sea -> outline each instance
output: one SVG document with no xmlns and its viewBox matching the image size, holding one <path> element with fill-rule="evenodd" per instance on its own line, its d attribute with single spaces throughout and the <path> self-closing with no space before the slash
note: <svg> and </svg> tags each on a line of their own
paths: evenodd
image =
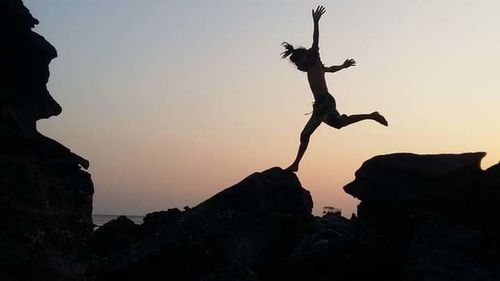
<svg viewBox="0 0 500 281">
<path fill-rule="evenodd" d="M 96 228 L 100 227 L 104 224 L 116 218 L 121 215 L 110 215 L 98 214 L 94 214 L 92 215 L 94 224 Z M 126 216 L 136 224 L 142 224 L 144 216 L 132 215 L 128 215 Z"/>
</svg>

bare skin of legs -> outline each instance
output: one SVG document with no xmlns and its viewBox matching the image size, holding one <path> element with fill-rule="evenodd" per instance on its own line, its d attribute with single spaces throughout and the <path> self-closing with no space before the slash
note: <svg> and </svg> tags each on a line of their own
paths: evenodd
<svg viewBox="0 0 500 281">
<path fill-rule="evenodd" d="M 311 136 L 314 131 L 318 128 L 322 121 L 315 121 L 312 116 L 301 133 L 300 140 L 300 144 L 296 158 L 294 162 L 286 169 L 293 172 L 298 172 L 299 164 L 306 150 Z M 369 114 L 343 115 L 341 117 L 341 124 L 333 124 L 325 120 L 324 122 L 329 125 L 335 128 L 339 129 L 348 125 L 365 120 L 373 120 L 381 124 L 381 125 L 388 126 L 386 119 L 378 112 L 374 112 Z"/>
</svg>

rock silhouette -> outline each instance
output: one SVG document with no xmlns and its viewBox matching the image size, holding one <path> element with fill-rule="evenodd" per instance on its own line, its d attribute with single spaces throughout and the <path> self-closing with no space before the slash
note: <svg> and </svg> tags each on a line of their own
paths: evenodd
<svg viewBox="0 0 500 281">
<path fill-rule="evenodd" d="M 400 153 L 375 157 L 365 162 L 356 173 L 356 179 L 345 187 L 346 191 L 361 199 L 358 216 L 347 219 L 336 212 L 317 217 L 310 215 L 312 204 L 309 193 L 302 188 L 297 178 L 290 172 L 275 168 L 251 175 L 240 183 L 221 192 L 192 209 L 184 211 L 173 209 L 147 216 L 155 220 L 140 226 L 142 232 L 131 245 L 102 259 L 97 280 L 234 280 L 462 280 L 500 280 L 500 250 L 498 244 L 500 237 L 500 224 L 497 219 L 499 211 L 495 204 L 499 200 L 500 164 L 483 171 L 479 165 L 484 153 L 425 155 Z"/>
<path fill-rule="evenodd" d="M 498 246 L 500 224 L 498 220 L 498 208 L 493 202 L 498 202 L 499 178 L 499 164 L 483 172 L 479 165 L 485 153 L 477 153 L 430 155 L 418 155 L 405 153 L 378 156 L 366 161 L 356 173 L 356 179 L 343 189 L 361 200 L 358 211 L 359 216 L 349 220 L 339 217 L 323 217 L 310 224 L 311 229 L 305 233 L 303 240 L 299 243 L 285 266 L 286 278 L 292 280 L 471 280 L 500 280 L 500 254 Z"/>
<path fill-rule="evenodd" d="M 0 5 L 0 34 L 1 38 L 0 51 L 0 215 L 0 280 L 90 280 L 91 256 L 87 249 L 93 239 L 93 226 L 91 216 L 93 187 L 90 175 L 80 168 L 88 168 L 88 161 L 73 153 L 67 148 L 55 141 L 40 134 L 36 129 L 36 120 L 57 115 L 61 112 L 61 107 L 50 95 L 46 86 L 49 76 L 49 62 L 58 55 L 54 47 L 31 29 L 38 23 L 21 1 L 14 0 L 1 0 Z"/>
<path fill-rule="evenodd" d="M 244 278 L 223 280 L 257 280 L 255 271 L 264 274 L 273 270 L 272 265 L 278 264 L 286 258 L 303 224 L 311 218 L 312 202 L 309 192 L 302 188 L 295 174 L 277 168 L 273 168 L 261 173 L 255 173 L 234 186 L 226 189 L 195 207 L 176 215 L 181 218 L 167 227 L 158 226 L 158 232 L 153 232 L 146 222 L 144 226 L 144 237 L 129 248 L 104 260 L 97 280 L 157 280 L 161 279 L 176 280 L 219 280 L 223 278 Z"/>
<path fill-rule="evenodd" d="M 366 161 L 356 173 L 356 180 L 345 187 L 345 191 L 362 201 L 358 208 L 358 216 L 367 220 L 371 216 L 380 221 L 385 217 L 393 219 L 400 215 L 403 221 L 409 218 L 422 219 L 426 216 L 443 216 L 450 212 L 453 217 L 455 212 L 468 207 L 467 204 L 474 204 L 470 200 L 475 191 L 474 182 L 479 180 L 483 172 L 480 167 L 480 162 L 486 153 L 445 154 L 441 155 L 418 155 L 406 153 L 378 156 Z"/>
</svg>

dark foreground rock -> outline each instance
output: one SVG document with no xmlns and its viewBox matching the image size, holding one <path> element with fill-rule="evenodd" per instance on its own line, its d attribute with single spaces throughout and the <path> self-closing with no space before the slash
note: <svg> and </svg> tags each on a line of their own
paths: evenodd
<svg viewBox="0 0 500 281">
<path fill-rule="evenodd" d="M 36 120 L 57 115 L 61 112 L 61 107 L 50 95 L 46 86 L 49 76 L 49 62 L 57 56 L 55 48 L 41 36 L 31 30 L 38 23 L 19 0 L 0 0 L 0 196 L 0 280 L 90 280 L 91 254 L 88 250 L 93 238 L 93 226 L 91 216 L 93 187 L 90 175 L 80 168 L 88 168 L 88 161 L 73 153 L 67 148 L 55 141 L 40 134 L 36 129 Z"/>
<path fill-rule="evenodd" d="M 150 226 L 146 228 L 145 237 L 122 252 L 109 257 L 102 262 L 98 280 L 257 280 L 257 276 L 268 276 L 276 271 L 273 267 L 285 260 L 301 232 L 302 226 L 311 219 L 312 201 L 309 192 L 302 188 L 295 174 L 275 168 L 259 173 L 255 173 L 234 186 L 228 188 L 197 206 L 178 215 L 182 218 L 167 228 L 158 227 L 158 232 L 151 232 Z"/>
<path fill-rule="evenodd" d="M 498 208 L 500 184 L 499 164 L 483 172 L 480 168 L 480 160 L 484 157 L 484 153 L 451 154 L 436 155 L 397 154 L 378 156 L 366 161 L 356 173 L 356 180 L 346 186 L 345 190 L 360 199 L 359 217 L 349 220 L 339 217 L 324 217 L 311 224 L 285 264 L 283 272 L 286 280 L 402 280 L 406 281 L 451 280 L 469 281 L 478 280 L 500 280 L 500 265 Z"/>
<path fill-rule="evenodd" d="M 141 227 L 125 216 L 120 216 L 99 227 L 95 232 L 95 236 L 94 249 L 96 254 L 100 256 L 109 256 L 118 252 L 136 242 L 141 236 Z"/>
<path fill-rule="evenodd" d="M 377 156 L 365 162 L 356 173 L 356 180 L 344 187 L 346 192 L 361 200 L 361 204 L 358 207 L 358 216 L 364 219 L 381 221 L 386 218 L 392 221 L 398 217 L 403 221 L 411 220 L 416 223 L 420 220 L 426 221 L 426 218 L 434 218 L 447 216 L 451 219 L 456 216 L 456 212 L 462 212 L 466 210 L 473 210 L 482 204 L 479 202 L 473 202 L 473 196 L 477 194 L 484 172 L 480 169 L 480 162 L 486 153 L 478 153 L 429 155 L 420 155 L 405 153 Z"/>
<path fill-rule="evenodd" d="M 183 216 L 183 212 L 177 208 L 173 208 L 166 211 L 159 211 L 147 214 L 143 219 L 143 223 L 141 226 L 143 235 L 146 236 L 159 233 L 161 231 L 165 231 L 180 220 Z"/>
<path fill-rule="evenodd" d="M 346 191 L 361 199 L 358 217 L 344 218 L 338 212 L 328 213 L 321 217 L 310 217 L 312 203 L 308 192 L 301 188 L 295 175 L 277 168 L 254 174 L 236 185 L 221 192 L 194 208 L 183 211 L 173 209 L 148 215 L 137 239 L 132 245 L 101 259 L 98 280 L 262 280 L 304 280 L 425 281 L 434 280 L 487 281 L 500 280 L 500 233 L 499 212 L 497 206 L 500 199 L 500 164 L 483 171 L 479 164 L 485 153 L 431 155 L 397 154 L 378 156 L 366 161 L 356 173 L 356 179 L 345 187 Z"/>
</svg>

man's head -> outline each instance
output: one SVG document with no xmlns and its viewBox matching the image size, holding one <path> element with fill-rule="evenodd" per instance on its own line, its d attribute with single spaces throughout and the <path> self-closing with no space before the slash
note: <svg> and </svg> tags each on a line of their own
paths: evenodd
<svg viewBox="0 0 500 281">
<path fill-rule="evenodd" d="M 301 47 L 301 48 L 294 49 L 294 47 L 290 44 L 286 42 L 283 42 L 281 46 L 285 47 L 285 51 L 281 53 L 282 58 L 284 59 L 290 56 L 290 61 L 294 63 L 297 67 L 300 70 L 306 72 L 310 66 L 312 66 L 314 62 L 314 59 L 310 51 L 306 49 Z"/>
</svg>

